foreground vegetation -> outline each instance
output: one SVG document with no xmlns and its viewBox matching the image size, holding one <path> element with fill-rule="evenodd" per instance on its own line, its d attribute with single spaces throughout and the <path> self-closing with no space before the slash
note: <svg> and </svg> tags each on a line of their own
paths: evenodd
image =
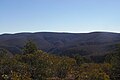
<svg viewBox="0 0 120 80">
<path fill-rule="evenodd" d="M 79 55 L 76 55 L 71 58 L 70 57 L 62 56 L 58 56 L 46 53 L 40 50 L 38 50 L 34 43 L 33 44 L 30 40 L 25 46 L 23 50 L 23 54 L 9 55 L 6 50 L 2 49 L 0 49 L 0 80 L 119 80 L 120 78 L 120 62 L 119 64 L 120 56 L 120 50 L 119 46 L 113 55 L 113 53 L 106 56 L 106 61 L 105 59 L 104 63 L 95 63 Z"/>
</svg>

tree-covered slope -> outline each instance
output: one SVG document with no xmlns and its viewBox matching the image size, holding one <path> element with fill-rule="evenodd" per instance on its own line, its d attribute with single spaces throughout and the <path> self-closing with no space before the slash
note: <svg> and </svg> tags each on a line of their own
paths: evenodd
<svg viewBox="0 0 120 80">
<path fill-rule="evenodd" d="M 35 42 L 39 49 L 40 49 L 46 52 L 63 55 L 76 54 L 72 52 L 76 52 L 77 54 L 86 55 L 103 55 L 111 51 L 113 47 L 111 47 L 115 44 L 120 43 L 120 34 L 118 33 L 102 32 L 83 33 L 60 33 L 44 32 L 39 32 L 37 33 L 24 33 L 10 34 L 6 34 L 0 35 L 0 48 L 4 48 L 8 50 L 9 52 L 14 53 L 21 53 L 21 49 L 26 41 L 31 40 L 34 42 Z"/>
</svg>

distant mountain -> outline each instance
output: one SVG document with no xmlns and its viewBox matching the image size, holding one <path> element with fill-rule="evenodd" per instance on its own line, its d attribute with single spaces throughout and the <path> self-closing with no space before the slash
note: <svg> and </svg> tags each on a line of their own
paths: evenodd
<svg viewBox="0 0 120 80">
<path fill-rule="evenodd" d="M 10 52 L 14 54 L 17 54 L 22 52 L 21 50 L 26 42 L 27 40 L 31 40 L 35 42 L 39 49 L 40 49 L 47 52 L 55 54 L 64 55 L 80 54 L 84 56 L 99 56 L 99 55 L 103 56 L 108 53 L 112 51 L 114 48 L 114 44 L 116 44 L 120 43 L 120 33 L 102 32 L 83 33 L 64 33 L 46 32 L 39 32 L 35 33 L 26 33 L 8 34 L 4 34 L 0 35 L 0 48 L 4 48 L 8 50 Z"/>
</svg>

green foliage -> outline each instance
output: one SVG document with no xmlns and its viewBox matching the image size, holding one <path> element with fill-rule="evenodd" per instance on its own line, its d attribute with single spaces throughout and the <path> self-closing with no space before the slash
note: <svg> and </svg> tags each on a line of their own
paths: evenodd
<svg viewBox="0 0 120 80">
<path fill-rule="evenodd" d="M 111 64 L 107 63 L 103 63 L 99 64 L 95 63 L 87 63 L 87 59 L 79 55 L 76 55 L 76 56 L 72 58 L 63 56 L 62 57 L 49 54 L 40 50 L 37 50 L 37 47 L 30 41 L 25 45 L 24 50 L 24 54 L 19 54 L 11 56 L 6 55 L 6 53 L 4 50 L 0 52 L 2 53 L 0 56 L 0 80 L 110 80 L 110 76 Z M 116 58 L 112 60 L 114 61 L 113 62 L 117 63 L 118 60 L 115 60 Z M 115 65 L 116 67 L 116 64 L 114 64 Z M 113 63 L 112 66 L 113 67 Z M 116 69 L 115 67 L 114 68 Z"/>
<path fill-rule="evenodd" d="M 83 57 L 79 55 L 75 55 L 75 58 L 77 65 L 81 65 L 81 64 L 85 63 L 85 61 L 84 57 Z"/>
<path fill-rule="evenodd" d="M 108 62 L 112 65 L 111 72 L 110 76 L 112 80 L 119 80 L 120 78 L 120 44 L 117 44 L 116 47 L 116 51 L 115 49 L 114 53 L 112 53 L 106 56 L 106 62 Z"/>
<path fill-rule="evenodd" d="M 112 66 L 111 75 L 112 80 L 119 80 L 120 78 L 120 53 L 114 55 L 117 55 L 113 57 L 112 58 L 111 62 Z"/>
<path fill-rule="evenodd" d="M 88 64 L 82 64 L 79 68 L 78 73 L 79 73 L 76 78 L 78 80 L 110 80 L 109 75 L 108 76 L 107 72 L 104 71 L 103 67 L 106 65 L 107 65 L 107 69 L 108 68 L 111 66 L 107 64 L 101 64 L 89 63 L 90 64 L 86 63 Z"/>
<path fill-rule="evenodd" d="M 109 76 L 110 64 L 104 63 L 104 64 L 86 63 L 80 63 L 79 67 L 74 58 L 65 57 L 61 57 L 45 53 L 45 52 L 38 50 L 40 51 L 37 51 L 33 54 L 16 55 L 11 58 L 3 59 L 1 60 L 0 67 L 0 74 L 2 79 L 9 78 L 6 80 L 10 79 L 15 80 L 47 80 L 45 79 L 52 80 L 56 80 L 58 79 L 63 80 L 61 79 L 68 80 L 101 80 L 109 80 Z"/>
<path fill-rule="evenodd" d="M 25 45 L 23 51 L 24 54 L 28 54 L 33 53 L 37 51 L 37 46 L 36 46 L 34 42 L 33 44 L 33 42 L 29 40 Z"/>
<path fill-rule="evenodd" d="M 0 58 L 2 58 L 9 57 L 8 53 L 6 49 L 0 48 Z"/>
</svg>

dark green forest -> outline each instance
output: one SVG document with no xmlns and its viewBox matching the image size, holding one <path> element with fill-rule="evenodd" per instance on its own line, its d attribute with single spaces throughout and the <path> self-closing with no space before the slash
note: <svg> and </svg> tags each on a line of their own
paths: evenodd
<svg viewBox="0 0 120 80">
<path fill-rule="evenodd" d="M 48 53 L 44 52 L 43 51 L 38 49 L 36 45 L 32 41 L 28 41 L 24 46 L 25 47 L 21 50 L 24 51 L 20 54 L 16 54 L 12 55 L 7 52 L 8 51 L 2 48 L 0 50 L 0 80 L 120 80 L 120 46 L 119 44 L 115 45 L 116 49 L 112 52 L 106 55 L 104 61 L 100 63 L 98 63 L 89 58 L 83 56 L 75 53 L 75 55 L 69 56 L 61 56 Z"/>
</svg>

